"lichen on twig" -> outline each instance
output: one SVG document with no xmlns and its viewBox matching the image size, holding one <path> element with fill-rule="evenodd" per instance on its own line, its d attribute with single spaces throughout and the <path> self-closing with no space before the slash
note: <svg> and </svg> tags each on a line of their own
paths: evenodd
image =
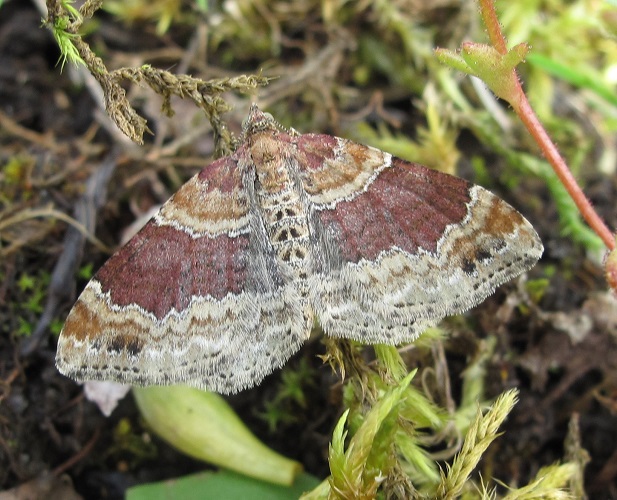
<svg viewBox="0 0 617 500">
<path fill-rule="evenodd" d="M 83 64 L 91 73 L 103 90 L 106 110 L 111 119 L 125 135 L 138 144 L 142 145 L 145 132 L 152 132 L 148 129 L 146 120 L 132 107 L 121 84 L 124 79 L 139 84 L 143 82 L 163 98 L 162 111 L 169 116 L 173 115 L 170 99 L 172 95 L 193 100 L 205 113 L 213 128 L 215 141 L 215 156 L 223 156 L 231 153 L 235 146 L 235 140 L 227 129 L 220 115 L 230 109 L 220 95 L 228 91 L 249 92 L 260 86 L 266 85 L 271 79 L 261 75 L 240 76 L 233 78 L 216 79 L 207 81 L 185 75 L 178 75 L 146 65 L 139 68 L 122 68 L 109 72 L 102 59 L 94 54 L 87 43 L 79 36 L 79 30 L 84 20 L 90 18 L 102 5 L 101 0 L 87 0 L 79 10 L 72 7 L 70 0 L 47 0 L 48 15 L 45 24 L 50 28 L 61 50 L 62 66 L 66 61 L 76 64 Z"/>
</svg>

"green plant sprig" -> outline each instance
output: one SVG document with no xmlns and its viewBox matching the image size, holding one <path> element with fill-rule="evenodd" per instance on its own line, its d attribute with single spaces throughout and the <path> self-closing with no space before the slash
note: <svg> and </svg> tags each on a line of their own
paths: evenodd
<svg viewBox="0 0 617 500">
<path fill-rule="evenodd" d="M 498 435 L 498 429 L 511 411 L 517 400 L 517 390 L 510 390 L 499 396 L 488 412 L 484 416 L 479 408 L 477 415 L 466 436 L 461 450 L 443 477 L 442 483 L 439 488 L 439 498 L 449 499 L 458 498 L 463 491 L 463 488 L 488 447 Z"/>
</svg>

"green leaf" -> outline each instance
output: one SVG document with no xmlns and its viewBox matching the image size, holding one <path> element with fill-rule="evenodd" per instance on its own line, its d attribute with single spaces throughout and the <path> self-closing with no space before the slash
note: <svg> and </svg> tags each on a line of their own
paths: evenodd
<svg viewBox="0 0 617 500">
<path fill-rule="evenodd" d="M 191 500 L 224 499 L 279 500 L 295 500 L 304 492 L 312 489 L 319 485 L 320 481 L 312 475 L 305 473 L 299 475 L 292 486 L 287 487 L 264 482 L 229 471 L 209 472 L 190 475 L 181 478 L 138 486 L 128 489 L 126 493 L 126 500 L 170 500 L 174 499 Z"/>
<path fill-rule="evenodd" d="M 469 42 L 463 44 L 461 54 L 465 61 L 472 70 L 472 74 L 483 80 L 490 89 L 494 93 L 499 97 L 506 100 L 512 105 L 514 105 L 517 94 L 515 89 L 517 76 L 512 72 L 518 64 L 523 61 L 528 49 L 527 44 L 520 44 L 514 47 L 504 55 L 497 51 L 494 47 L 483 44 Z"/>
<path fill-rule="evenodd" d="M 33 289 L 35 285 L 35 278 L 25 273 L 22 273 L 19 278 L 17 283 L 20 290 L 20 291 L 24 292 Z"/>
<path fill-rule="evenodd" d="M 152 430 L 171 445 L 189 456 L 254 477 L 271 482 L 286 485 L 291 484 L 301 469 L 300 464 L 277 453 L 266 446 L 254 436 L 224 399 L 219 395 L 185 386 L 167 386 L 133 387 L 133 393 L 141 413 Z"/>
<path fill-rule="evenodd" d="M 509 102 L 512 106 L 516 108 L 518 95 L 516 90 L 517 82 L 517 77 L 513 70 L 524 60 L 529 48 L 527 44 L 523 43 L 516 45 L 504 55 L 492 46 L 473 42 L 463 43 L 460 54 L 449 50 L 438 49 L 434 52 L 440 62 L 460 71 L 479 78 L 499 97 Z"/>
<path fill-rule="evenodd" d="M 575 86 L 582 88 L 588 88 L 614 106 L 617 106 L 617 94 L 614 89 L 606 85 L 595 75 L 591 73 L 586 73 L 577 68 L 573 68 L 556 60 L 541 54 L 533 53 L 527 57 L 527 62 Z"/>
</svg>

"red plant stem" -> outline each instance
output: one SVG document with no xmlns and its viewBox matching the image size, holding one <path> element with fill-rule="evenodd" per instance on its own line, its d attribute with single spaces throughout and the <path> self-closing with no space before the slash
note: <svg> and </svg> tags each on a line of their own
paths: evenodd
<svg viewBox="0 0 617 500">
<path fill-rule="evenodd" d="M 515 70 L 512 70 L 512 77 L 515 83 L 514 88 L 514 94 L 508 100 L 540 148 L 564 186 L 574 201 L 583 217 L 589 225 L 600 237 L 609 249 L 614 250 L 616 245 L 615 237 L 596 212 L 576 181 L 554 144 L 541 124 L 526 97 Z M 482 18 L 485 24 L 492 44 L 501 54 L 507 54 L 507 46 L 494 6 L 494 0 L 479 0 Z"/>
<path fill-rule="evenodd" d="M 503 35 L 501 28 L 494 6 L 494 0 L 479 0 L 481 14 L 489 36 L 491 43 L 500 53 L 505 55 L 507 52 L 507 46 L 505 38 Z"/>
<path fill-rule="evenodd" d="M 514 108 L 534 139 L 541 148 L 543 153 L 553 168 L 562 183 L 574 201 L 582 215 L 589 225 L 600 237 L 608 248 L 613 250 L 616 244 L 615 237 L 599 216 L 583 192 L 550 138 L 538 119 L 517 81 L 521 96 L 518 100 L 519 109 Z"/>
</svg>

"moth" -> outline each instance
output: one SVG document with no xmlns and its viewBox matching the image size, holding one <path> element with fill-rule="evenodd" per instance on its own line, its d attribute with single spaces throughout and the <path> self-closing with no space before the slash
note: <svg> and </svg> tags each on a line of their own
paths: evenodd
<svg viewBox="0 0 617 500">
<path fill-rule="evenodd" d="M 264 377 L 283 365 L 307 341 L 316 318 L 329 337 L 351 339 L 365 343 L 397 345 L 410 342 L 446 316 L 461 313 L 483 301 L 496 287 L 534 266 L 544 249 L 533 227 L 519 212 L 483 188 L 466 181 L 392 156 L 386 152 L 334 136 L 288 131 L 253 104 L 244 123 L 241 142 L 234 154 L 212 162 L 180 188 L 134 238 L 112 256 L 90 281 L 69 314 L 59 338 L 56 361 L 59 371 L 76 380 L 111 380 L 134 385 L 184 384 L 224 394 L 234 393 L 260 383 Z"/>
</svg>

